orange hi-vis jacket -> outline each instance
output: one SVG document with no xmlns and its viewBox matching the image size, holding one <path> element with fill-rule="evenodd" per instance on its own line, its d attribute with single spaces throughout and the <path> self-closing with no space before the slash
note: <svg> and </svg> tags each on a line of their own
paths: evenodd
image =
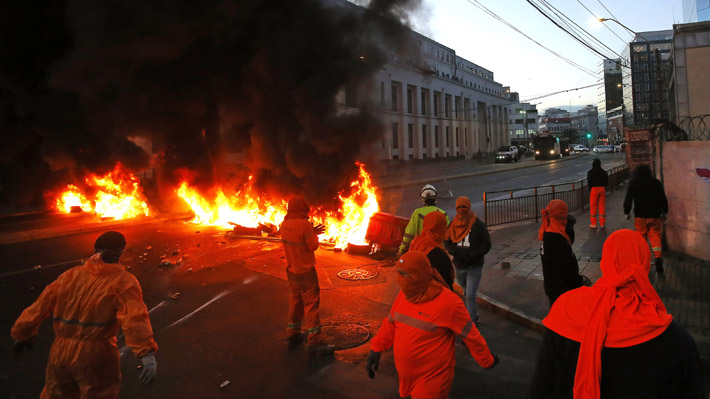
<svg viewBox="0 0 710 399">
<path fill-rule="evenodd" d="M 82 341 L 108 340 L 115 349 L 117 329 L 122 328 L 125 335 L 126 345 L 132 348 L 137 357 L 141 357 L 148 352 L 157 350 L 146 306 L 142 298 L 142 292 L 137 279 L 120 264 L 103 263 L 97 253 L 83 265 L 68 270 L 47 286 L 37 300 L 21 314 L 11 330 L 12 338 L 18 341 L 25 341 L 35 336 L 42 321 L 52 314 L 55 334 L 58 339 L 66 339 Z"/>
<path fill-rule="evenodd" d="M 315 257 L 314 253 L 319 246 L 318 237 L 313 230 L 313 227 L 309 221 L 304 219 L 286 219 L 282 224 L 280 231 L 287 262 L 287 270 L 296 274 L 308 272 L 315 266 Z"/>
<path fill-rule="evenodd" d="M 463 302 L 459 297 L 447 288 L 432 300 L 417 304 L 407 301 L 401 291 L 397 297 L 387 318 L 383 320 L 377 335 L 371 342 L 371 349 L 376 352 L 382 352 L 394 346 L 394 359 L 399 378 L 400 397 L 428 397 L 437 398 L 446 397 L 450 391 L 454 379 L 455 356 L 454 338 L 458 335 L 463 339 L 473 357 L 482 367 L 487 368 L 493 366 L 494 360 L 485 340 L 472 322 Z"/>
</svg>

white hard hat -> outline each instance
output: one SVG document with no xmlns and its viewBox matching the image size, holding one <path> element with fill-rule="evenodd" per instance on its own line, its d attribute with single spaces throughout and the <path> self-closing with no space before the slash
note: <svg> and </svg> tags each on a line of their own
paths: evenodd
<svg viewBox="0 0 710 399">
<path fill-rule="evenodd" d="M 431 199 L 436 199 L 438 195 L 435 187 L 429 184 L 427 184 L 422 188 L 421 193 L 421 198 L 422 200 Z"/>
</svg>

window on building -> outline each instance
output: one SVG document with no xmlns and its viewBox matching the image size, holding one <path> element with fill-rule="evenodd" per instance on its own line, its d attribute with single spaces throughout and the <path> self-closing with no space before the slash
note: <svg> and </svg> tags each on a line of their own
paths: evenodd
<svg viewBox="0 0 710 399">
<path fill-rule="evenodd" d="M 434 116 L 438 116 L 440 107 L 440 93 L 436 93 L 435 91 L 434 96 L 434 101 L 433 110 Z"/>
<path fill-rule="evenodd" d="M 447 126 L 445 132 L 445 144 L 448 149 L 450 146 L 450 127 Z M 448 154 L 447 155 L 448 157 Z"/>
<path fill-rule="evenodd" d="M 391 99 L 392 111 L 397 111 L 398 109 L 398 99 L 397 92 L 398 88 L 396 85 L 392 85 L 391 90 Z"/>
<path fill-rule="evenodd" d="M 428 92 L 422 90 L 421 95 L 421 113 L 422 115 L 426 115 L 427 114 L 426 109 L 426 107 Z"/>
<path fill-rule="evenodd" d="M 459 129 L 457 126 L 455 129 L 455 138 L 456 146 L 459 147 Z"/>
<path fill-rule="evenodd" d="M 426 125 L 422 125 L 422 147 L 425 148 L 427 147 L 427 127 Z"/>
<path fill-rule="evenodd" d="M 445 109 L 445 111 L 444 116 L 448 118 L 450 114 L 451 98 L 451 96 L 449 95 L 445 95 L 444 105 Z"/>
<path fill-rule="evenodd" d="M 434 147 L 437 148 L 439 147 L 439 126 L 435 126 L 434 129 Z"/>
<path fill-rule="evenodd" d="M 411 87 L 407 87 L 407 112 L 411 114 L 413 111 L 413 90 Z"/>
<path fill-rule="evenodd" d="M 413 124 L 408 124 L 408 148 L 413 149 L 414 139 Z"/>
<path fill-rule="evenodd" d="M 398 149 L 398 123 L 394 122 L 393 124 L 392 122 L 392 148 L 394 149 Z"/>
<path fill-rule="evenodd" d="M 461 102 L 459 97 L 456 97 L 454 103 L 454 117 L 457 119 L 459 119 L 462 113 L 460 102 L 461 104 Z"/>
</svg>

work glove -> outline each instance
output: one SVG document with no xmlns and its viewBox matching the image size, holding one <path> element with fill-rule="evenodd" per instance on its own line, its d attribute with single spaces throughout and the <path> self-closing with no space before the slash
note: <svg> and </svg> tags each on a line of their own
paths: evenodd
<svg viewBox="0 0 710 399">
<path fill-rule="evenodd" d="M 368 374 L 369 378 L 374 379 L 375 377 L 375 371 L 378 370 L 381 353 L 377 352 L 371 350 L 368 356 L 366 364 L 366 370 Z"/>
<path fill-rule="evenodd" d="M 494 356 L 494 361 L 492 365 L 486 369 L 491 369 L 497 365 L 500 361 L 499 357 L 496 354 L 492 353 L 493 358 Z"/>
<path fill-rule="evenodd" d="M 625 214 L 625 218 L 626 220 L 630 220 L 630 214 Z"/>
<path fill-rule="evenodd" d="M 29 352 L 32 348 L 32 338 L 29 339 L 24 341 L 14 341 L 13 348 L 14 361 L 17 362 L 27 349 Z"/>
<path fill-rule="evenodd" d="M 153 351 L 151 351 L 139 359 L 142 361 L 142 370 L 139 376 L 139 382 L 143 384 L 150 384 L 153 380 L 156 374 L 157 370 L 157 363 Z"/>
<path fill-rule="evenodd" d="M 323 234 L 325 231 L 325 226 L 322 224 L 318 224 L 314 226 L 313 225 L 313 230 L 317 236 L 318 235 Z"/>
</svg>

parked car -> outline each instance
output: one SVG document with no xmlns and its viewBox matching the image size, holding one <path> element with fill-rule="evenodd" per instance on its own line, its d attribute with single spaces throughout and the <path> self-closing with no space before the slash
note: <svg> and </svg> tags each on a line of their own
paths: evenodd
<svg viewBox="0 0 710 399">
<path fill-rule="evenodd" d="M 501 162 L 516 162 L 520 160 L 519 152 L 517 146 L 503 146 L 498 149 L 495 160 L 496 163 Z"/>
<path fill-rule="evenodd" d="M 521 157 L 530 151 L 526 146 L 520 145 L 518 147 L 519 156 Z"/>
<path fill-rule="evenodd" d="M 592 151 L 596 153 L 611 153 L 615 152 L 615 146 L 611 145 L 599 145 L 594 147 Z"/>
<path fill-rule="evenodd" d="M 590 151 L 589 150 L 586 146 L 579 144 L 575 144 L 577 145 L 574 145 L 571 151 L 571 153 L 576 154 L 583 153 L 587 153 Z"/>
<path fill-rule="evenodd" d="M 623 151 L 621 146 L 619 145 L 614 145 L 614 152 L 621 152 Z"/>
</svg>

